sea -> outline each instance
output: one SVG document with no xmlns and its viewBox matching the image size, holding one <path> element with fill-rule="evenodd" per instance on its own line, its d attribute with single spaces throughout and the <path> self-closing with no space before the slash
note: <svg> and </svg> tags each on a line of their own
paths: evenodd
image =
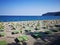
<svg viewBox="0 0 60 45">
<path fill-rule="evenodd" d="M 26 21 L 39 20 L 60 20 L 60 16 L 0 16 L 0 22 L 4 22 L 15 21 Z"/>
</svg>

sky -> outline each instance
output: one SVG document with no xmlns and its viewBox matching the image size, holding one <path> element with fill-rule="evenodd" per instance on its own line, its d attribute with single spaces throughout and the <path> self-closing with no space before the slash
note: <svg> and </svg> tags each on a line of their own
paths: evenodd
<svg viewBox="0 0 60 45">
<path fill-rule="evenodd" d="M 0 15 L 19 15 L 17 16 L 22 15 L 24 16 L 25 15 L 38 15 L 39 16 L 45 13 L 50 12 L 55 12 L 60 11 L 60 0 L 0 0 Z"/>
</svg>

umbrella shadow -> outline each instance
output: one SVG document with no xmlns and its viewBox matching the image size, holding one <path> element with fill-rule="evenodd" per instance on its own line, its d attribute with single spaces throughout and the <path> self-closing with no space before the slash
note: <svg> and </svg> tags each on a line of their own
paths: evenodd
<svg viewBox="0 0 60 45">
<path fill-rule="evenodd" d="M 35 42 L 34 43 L 33 45 L 45 45 L 42 43 L 37 41 Z"/>
<path fill-rule="evenodd" d="M 6 45 L 19 45 L 21 44 L 15 43 L 9 43 Z"/>
</svg>

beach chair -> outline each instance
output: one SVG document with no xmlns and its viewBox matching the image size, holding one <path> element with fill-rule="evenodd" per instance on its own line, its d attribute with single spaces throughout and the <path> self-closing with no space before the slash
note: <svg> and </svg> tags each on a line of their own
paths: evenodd
<svg viewBox="0 0 60 45">
<path fill-rule="evenodd" d="M 5 40 L 0 40 L 0 45 L 7 45 L 7 44 Z"/>
<path fill-rule="evenodd" d="M 4 37 L 5 33 L 4 32 L 0 32 L 0 37 Z"/>
<path fill-rule="evenodd" d="M 15 30 L 11 33 L 14 34 L 18 34 L 20 32 L 16 30 Z"/>
<path fill-rule="evenodd" d="M 18 37 L 14 40 L 18 43 L 20 42 L 24 42 L 28 40 L 28 37 L 25 35 L 23 35 Z"/>
</svg>

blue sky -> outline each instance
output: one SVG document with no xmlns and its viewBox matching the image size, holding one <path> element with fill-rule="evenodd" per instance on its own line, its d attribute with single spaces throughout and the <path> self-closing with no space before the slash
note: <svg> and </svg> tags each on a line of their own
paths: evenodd
<svg viewBox="0 0 60 45">
<path fill-rule="evenodd" d="M 60 0 L 0 0 L 0 15 L 41 15 L 48 12 L 53 12 L 60 11 Z"/>
</svg>

